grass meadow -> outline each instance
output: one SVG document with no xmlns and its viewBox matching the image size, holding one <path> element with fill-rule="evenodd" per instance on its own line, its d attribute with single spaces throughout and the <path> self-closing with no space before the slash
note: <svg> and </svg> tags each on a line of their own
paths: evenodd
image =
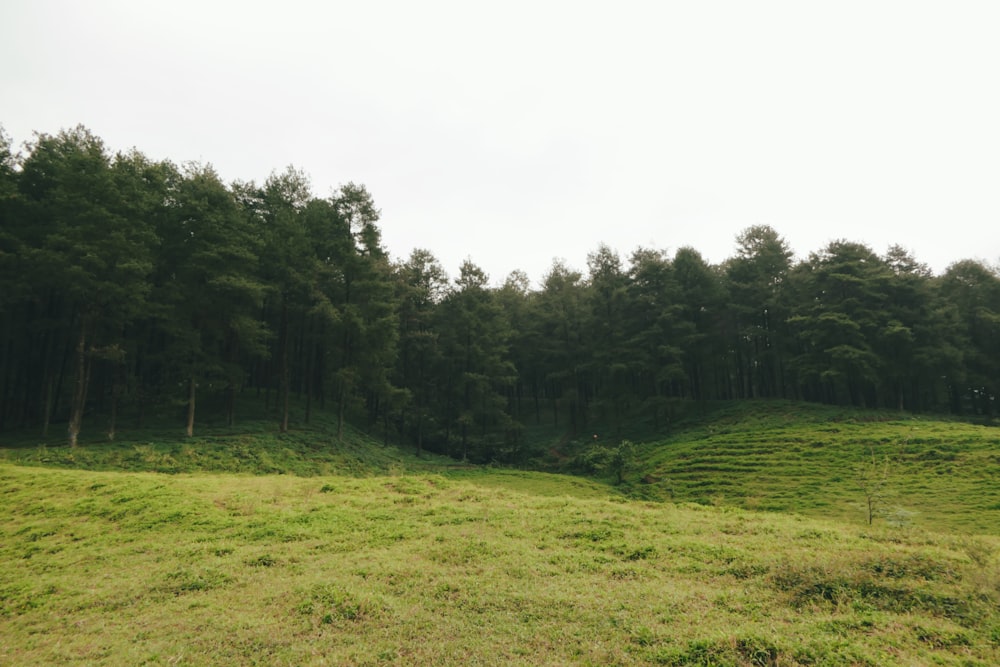
<svg viewBox="0 0 1000 667">
<path fill-rule="evenodd" d="M 1000 534 L 1000 428 L 957 421 L 905 416 L 895 412 L 861 411 L 777 401 L 727 405 L 689 422 L 667 437 L 650 437 L 642 446 L 628 488 L 634 496 L 778 512 L 791 512 L 851 523 L 867 521 L 860 481 L 874 469 L 885 478 L 877 503 L 877 520 L 896 525 L 974 534 Z"/>
<path fill-rule="evenodd" d="M 0 449 L 0 664 L 168 665 L 1000 665 L 1000 570 L 997 516 L 997 431 L 984 426 L 781 404 L 725 407 L 637 441 L 637 453 L 620 487 L 604 479 L 488 466 L 470 467 L 427 455 L 419 459 L 351 432 L 341 445 L 305 428 L 289 434 L 209 434 L 200 439 L 90 444 L 77 448 L 21 443 Z M 857 481 L 873 455 L 887 473 L 874 522 L 868 525 Z"/>
</svg>

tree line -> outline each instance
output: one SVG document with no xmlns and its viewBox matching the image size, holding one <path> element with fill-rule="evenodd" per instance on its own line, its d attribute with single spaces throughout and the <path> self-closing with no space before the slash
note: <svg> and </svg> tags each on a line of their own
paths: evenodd
<svg viewBox="0 0 1000 667">
<path fill-rule="evenodd" d="M 469 259 L 452 280 L 430 250 L 416 249 L 405 259 L 392 259 L 382 244 L 375 201 L 364 186 L 348 183 L 326 198 L 313 195 L 307 176 L 290 167 L 263 182 L 224 183 L 209 165 L 151 160 L 137 150 L 113 153 L 85 127 L 51 134 L 37 134 L 20 155 L 0 131 L 0 432 L 36 427 L 45 436 L 57 424 L 74 446 L 85 422 L 113 439 L 125 414 L 132 428 L 143 428 L 149 415 L 167 413 L 191 436 L 204 410 L 232 425 L 240 400 L 259 396 L 282 431 L 309 420 L 316 407 L 334 411 L 338 424 L 355 423 L 426 449 L 475 460 L 512 459 L 519 455 L 523 424 L 546 421 L 577 433 L 590 423 L 642 418 L 663 426 L 683 401 L 777 398 L 994 417 L 1000 371 L 1000 276 L 997 269 L 972 260 L 957 261 L 938 276 L 897 245 L 881 256 L 864 244 L 839 239 L 797 261 L 779 233 L 762 224 L 739 234 L 734 257 L 711 265 L 694 249 L 636 249 L 625 259 L 603 244 L 588 255 L 585 273 L 555 261 L 537 289 L 517 270 L 498 287 Z"/>
</svg>

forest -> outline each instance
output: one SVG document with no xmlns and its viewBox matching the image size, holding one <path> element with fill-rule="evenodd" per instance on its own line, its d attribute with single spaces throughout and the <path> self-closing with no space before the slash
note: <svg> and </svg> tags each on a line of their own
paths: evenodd
<svg viewBox="0 0 1000 667">
<path fill-rule="evenodd" d="M 993 419 L 1000 376 L 1000 274 L 995 266 L 960 258 L 938 276 L 899 245 L 879 254 L 863 243 L 838 239 L 798 260 L 778 232 L 765 224 L 749 227 L 735 238 L 733 257 L 710 265 L 695 248 L 636 248 L 626 259 L 603 244 L 588 255 L 585 272 L 555 261 L 536 289 L 520 270 L 496 284 L 470 259 L 451 278 L 430 249 L 416 249 L 406 258 L 392 258 L 381 241 L 378 208 L 365 186 L 347 182 L 327 198 L 314 196 L 307 176 L 290 166 L 261 182 L 224 183 L 210 165 L 151 160 L 136 149 L 113 153 L 90 130 L 80 127 L 37 136 L 19 152 L 0 131 L 0 432 L 65 433 L 71 447 L 85 430 L 114 439 L 117 432 L 167 418 L 191 436 L 204 418 L 234 424 L 243 401 L 263 406 L 281 431 L 309 421 L 314 410 L 333 411 L 340 425 L 350 423 L 416 448 L 473 461 L 517 461 L 523 425 L 547 420 L 575 434 L 594 422 L 611 423 L 639 417 L 664 426 L 683 402 L 773 398 Z"/>
</svg>

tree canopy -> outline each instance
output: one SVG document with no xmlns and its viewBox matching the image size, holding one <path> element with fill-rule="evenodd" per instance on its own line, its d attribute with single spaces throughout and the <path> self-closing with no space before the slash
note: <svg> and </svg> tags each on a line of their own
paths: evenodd
<svg viewBox="0 0 1000 667">
<path fill-rule="evenodd" d="M 240 398 L 253 391 L 282 431 L 308 422 L 316 404 L 334 409 L 341 426 L 348 420 L 425 449 L 476 461 L 516 459 L 524 423 L 545 421 L 579 434 L 593 421 L 613 424 L 638 416 L 660 425 L 685 400 L 785 398 L 907 410 L 995 416 L 1000 368 L 1000 274 L 995 266 L 960 258 L 939 277 L 897 245 L 880 254 L 863 243 L 839 239 L 797 261 L 777 230 L 757 224 L 737 235 L 732 258 L 713 266 L 695 249 L 636 248 L 626 259 L 604 244 L 588 255 L 585 274 L 556 261 L 536 289 L 515 269 L 499 287 L 469 258 L 451 280 L 431 250 L 415 249 L 408 258 L 392 258 L 382 244 L 379 208 L 365 186 L 349 182 L 325 197 L 316 197 L 307 177 L 293 166 L 273 173 L 264 183 L 224 183 L 209 165 L 155 162 L 136 150 L 114 154 L 84 126 L 51 134 L 38 134 L 20 156 L 0 130 L 0 430 L 65 428 L 71 446 L 84 429 L 104 429 L 112 439 L 124 414 L 140 429 L 150 409 L 168 415 L 191 435 L 206 410 L 233 424 Z"/>
</svg>

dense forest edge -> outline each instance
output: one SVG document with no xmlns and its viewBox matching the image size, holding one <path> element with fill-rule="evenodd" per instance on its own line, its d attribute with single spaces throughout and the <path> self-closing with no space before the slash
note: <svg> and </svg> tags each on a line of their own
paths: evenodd
<svg viewBox="0 0 1000 667">
<path fill-rule="evenodd" d="M 959 259 L 938 276 L 898 245 L 881 255 L 862 243 L 839 239 L 797 261 L 779 232 L 765 225 L 749 227 L 735 239 L 735 256 L 714 266 L 689 246 L 673 252 L 639 247 L 625 260 L 603 244 L 588 256 L 585 274 L 556 260 L 536 290 L 523 272 L 514 270 L 498 287 L 469 259 L 453 280 L 428 248 L 394 259 L 382 245 L 377 204 L 364 186 L 347 182 L 326 198 L 314 196 L 306 175 L 290 166 L 263 182 L 223 182 L 210 165 L 151 160 L 137 150 L 113 153 L 84 126 L 38 135 L 19 152 L 0 131 L 0 439 L 23 441 L 27 432 L 43 443 L 55 435 L 72 447 L 169 429 L 195 439 L 202 430 L 235 429 L 240 421 L 267 419 L 281 435 L 330 419 L 332 438 L 344 443 L 355 428 L 418 454 L 442 455 L 465 461 L 526 464 L 538 456 L 531 433 L 550 428 L 558 440 L 622 436 L 638 422 L 654 433 L 713 402 L 779 399 L 919 414 L 948 414 L 989 424 L 995 422 L 1000 371 L 1000 272 L 982 262 Z"/>
</svg>

